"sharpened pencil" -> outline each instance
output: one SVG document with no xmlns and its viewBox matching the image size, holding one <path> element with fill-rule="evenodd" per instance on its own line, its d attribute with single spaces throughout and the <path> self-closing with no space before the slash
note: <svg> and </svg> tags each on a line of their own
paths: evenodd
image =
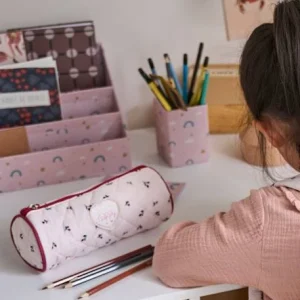
<svg viewBox="0 0 300 300">
<path fill-rule="evenodd" d="M 133 257 L 140 253 L 142 253 L 149 250 L 149 249 L 153 249 L 153 245 L 147 245 L 147 246 L 140 248 L 130 252 L 118 257 L 114 258 L 110 260 L 94 266 L 63 278 L 53 282 L 50 284 L 42 288 L 42 290 L 45 290 L 54 288 L 62 286 L 68 283 L 72 280 L 80 276 L 82 276 L 90 272 L 95 270 L 99 270 L 115 263 L 123 261 L 131 257 Z"/>
<path fill-rule="evenodd" d="M 98 285 L 79 296 L 78 300 L 79 299 L 87 298 L 97 293 L 115 283 L 133 274 L 149 267 L 152 265 L 152 259 L 150 259 L 146 261 L 122 273 Z"/>
</svg>

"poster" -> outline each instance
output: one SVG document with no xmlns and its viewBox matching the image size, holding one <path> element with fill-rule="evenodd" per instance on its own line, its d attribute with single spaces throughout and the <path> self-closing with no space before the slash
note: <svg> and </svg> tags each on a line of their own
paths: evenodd
<svg viewBox="0 0 300 300">
<path fill-rule="evenodd" d="M 248 38 L 252 32 L 255 28 L 263 23 L 269 23 L 273 21 L 273 12 L 276 4 L 279 0 L 223 0 L 227 33 L 228 40 L 231 40 Z"/>
</svg>

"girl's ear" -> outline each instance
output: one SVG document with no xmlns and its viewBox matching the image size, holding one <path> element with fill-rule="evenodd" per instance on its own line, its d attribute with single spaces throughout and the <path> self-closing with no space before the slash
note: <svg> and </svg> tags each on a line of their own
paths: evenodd
<svg viewBox="0 0 300 300">
<path fill-rule="evenodd" d="M 266 120 L 262 121 L 253 121 L 252 123 L 253 127 L 261 133 L 263 134 L 266 139 L 273 147 L 277 148 L 281 148 L 285 143 L 286 142 L 282 130 L 277 122 L 273 122 Z"/>
</svg>

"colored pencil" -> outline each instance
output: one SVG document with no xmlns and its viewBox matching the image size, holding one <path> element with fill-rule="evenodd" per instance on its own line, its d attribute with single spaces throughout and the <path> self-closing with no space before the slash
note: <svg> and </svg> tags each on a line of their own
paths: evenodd
<svg viewBox="0 0 300 300">
<path fill-rule="evenodd" d="M 153 75 L 157 75 L 157 73 L 153 60 L 150 58 L 148 58 L 148 62 L 151 72 Z M 157 87 L 161 93 L 162 93 L 165 98 L 168 98 L 166 92 L 164 90 L 162 85 L 161 84 L 159 80 L 154 80 L 154 81 L 157 86 Z"/>
<path fill-rule="evenodd" d="M 150 250 L 153 249 L 153 245 L 147 245 L 147 246 L 140 248 L 110 260 L 97 265 L 91 267 L 76 273 L 63 278 L 53 282 L 50 284 L 44 287 L 43 290 L 55 288 L 63 285 L 78 277 L 82 276 L 96 270 L 100 270 L 125 260 L 130 258 L 135 257 L 135 256 Z"/>
<path fill-rule="evenodd" d="M 112 272 L 125 267 L 144 260 L 152 257 L 153 256 L 154 248 L 151 249 L 137 256 L 133 257 L 121 262 L 115 264 L 111 266 L 97 272 L 92 272 L 83 276 L 74 279 L 64 286 L 64 288 L 72 288 L 85 283 L 89 281 L 100 277 L 104 275 Z"/>
<path fill-rule="evenodd" d="M 172 91 L 169 83 L 161 76 L 155 75 L 151 75 L 151 79 L 152 78 L 155 80 L 159 80 L 161 83 L 164 89 L 165 90 L 168 97 L 169 102 L 172 107 L 172 109 L 176 109 L 179 108 L 176 97 Z"/>
<path fill-rule="evenodd" d="M 184 101 L 182 97 L 176 89 L 177 88 L 175 88 L 170 85 L 170 89 L 171 91 L 175 96 L 175 98 L 177 101 L 179 108 L 184 110 L 187 111 L 187 108 Z"/>
<path fill-rule="evenodd" d="M 176 88 L 176 86 L 173 78 L 171 72 L 170 66 L 168 62 L 166 62 L 166 72 L 169 84 L 174 88 Z"/>
<path fill-rule="evenodd" d="M 183 95 L 182 88 L 178 79 L 177 75 L 173 66 L 170 58 L 168 54 L 164 54 L 164 57 L 166 64 L 168 71 L 169 69 L 170 77 L 174 80 L 175 86 L 178 92 L 181 96 Z"/>
<path fill-rule="evenodd" d="M 193 106 L 198 104 L 199 102 L 199 98 L 201 97 L 201 93 L 204 81 L 205 73 L 207 70 L 207 69 L 209 62 L 209 57 L 205 57 L 204 61 L 199 74 L 195 88 L 192 98 L 190 102 L 190 106 Z"/>
<path fill-rule="evenodd" d="M 171 111 L 172 109 L 172 108 L 165 97 L 164 96 L 158 89 L 157 87 L 151 78 L 144 72 L 142 68 L 139 68 L 138 70 L 141 75 L 144 79 L 151 90 L 152 92 L 161 104 L 166 111 Z"/>
<path fill-rule="evenodd" d="M 201 42 L 199 45 L 198 51 L 195 64 L 191 81 L 188 97 L 188 101 L 190 102 L 192 98 L 194 89 L 194 87 L 196 80 L 199 67 L 203 50 L 204 44 Z"/>
<path fill-rule="evenodd" d="M 150 67 L 151 72 L 153 75 L 157 75 L 157 74 L 154 64 L 153 60 L 150 58 L 148 58 L 148 62 Z"/>
<path fill-rule="evenodd" d="M 77 299 L 80 299 L 87 298 L 99 292 L 104 289 L 121 280 L 135 273 L 145 269 L 151 266 L 152 264 L 152 259 L 150 259 L 146 261 L 122 273 L 100 284 L 89 290 L 83 294 Z"/>
<path fill-rule="evenodd" d="M 169 81 L 165 80 L 162 76 L 158 76 L 152 75 L 153 78 L 158 78 L 161 82 L 164 88 L 167 92 L 169 99 L 171 99 L 172 105 L 173 108 L 177 109 L 177 108 L 182 110 L 187 111 L 187 108 L 183 100 L 183 99 L 176 89 L 172 85 Z"/>
<path fill-rule="evenodd" d="M 182 69 L 183 75 L 182 73 L 183 79 L 183 85 L 182 83 L 183 89 L 182 87 L 183 93 L 183 98 L 186 104 L 188 104 L 188 55 L 186 54 L 184 54 L 183 59 L 183 71 Z"/>
<path fill-rule="evenodd" d="M 209 77 L 209 72 L 207 71 L 206 70 L 205 74 L 202 90 L 200 99 L 199 100 L 199 104 L 202 105 L 206 104 L 206 99 L 208 88 L 210 76 Z"/>
</svg>

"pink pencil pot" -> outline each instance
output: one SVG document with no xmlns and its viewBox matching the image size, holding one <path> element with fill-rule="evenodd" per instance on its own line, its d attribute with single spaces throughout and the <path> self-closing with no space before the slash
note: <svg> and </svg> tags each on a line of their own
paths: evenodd
<svg viewBox="0 0 300 300">
<path fill-rule="evenodd" d="M 187 111 L 179 110 L 174 110 L 169 112 L 164 109 L 156 99 L 154 99 L 154 113 L 156 132 L 157 148 L 160 155 L 169 166 L 174 167 L 179 167 L 207 162 L 209 158 L 208 139 L 209 126 L 208 125 L 208 118 L 207 105 L 189 107 Z"/>
</svg>

